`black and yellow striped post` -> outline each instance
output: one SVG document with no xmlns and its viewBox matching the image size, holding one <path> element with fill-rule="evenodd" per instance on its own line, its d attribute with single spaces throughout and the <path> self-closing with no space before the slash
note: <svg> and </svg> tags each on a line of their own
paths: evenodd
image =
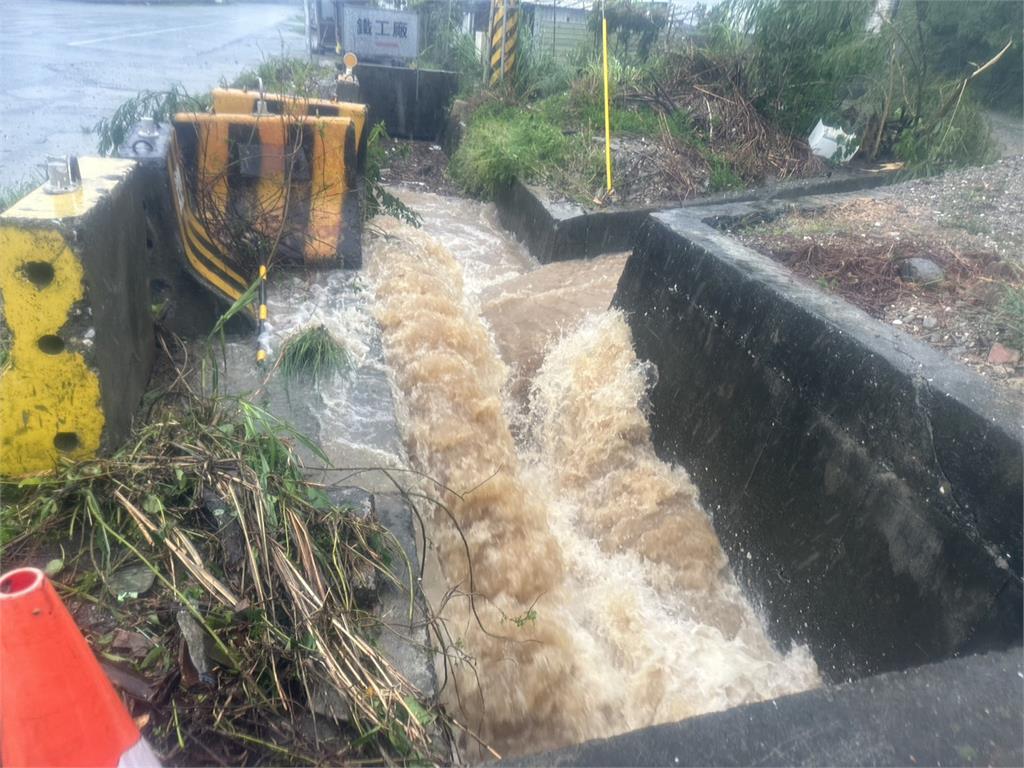
<svg viewBox="0 0 1024 768">
<path fill-rule="evenodd" d="M 491 43 L 489 68 L 490 74 L 489 82 L 492 87 L 512 74 L 515 63 L 518 37 L 519 5 L 518 0 L 492 0 L 490 34 Z"/>
</svg>

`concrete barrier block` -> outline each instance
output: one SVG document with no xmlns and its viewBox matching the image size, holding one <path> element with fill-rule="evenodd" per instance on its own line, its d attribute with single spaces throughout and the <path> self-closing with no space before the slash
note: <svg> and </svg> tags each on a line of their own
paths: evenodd
<svg viewBox="0 0 1024 768">
<path fill-rule="evenodd" d="M 358 179 L 354 121 L 344 117 L 180 113 L 173 120 L 175 134 L 170 155 L 170 174 L 174 201 L 188 264 L 199 280 L 232 303 L 238 299 L 257 275 L 259 254 L 248 246 L 254 237 L 276 244 L 275 261 L 296 262 L 319 267 L 341 264 L 352 269 L 361 266 L 362 192 Z"/>
<path fill-rule="evenodd" d="M 389 135 L 398 138 L 410 138 L 437 141 L 444 130 L 450 104 L 458 89 L 458 74 L 453 72 L 361 63 L 354 69 L 359 82 L 360 100 L 369 106 L 369 118 L 372 123 L 384 122 Z"/>
<path fill-rule="evenodd" d="M 367 136 L 366 126 L 368 109 L 365 104 L 341 99 L 334 101 L 324 99 L 306 98 L 281 94 L 263 94 L 269 114 L 296 116 L 331 117 L 345 117 L 352 120 L 355 130 L 357 165 L 361 172 L 365 162 L 365 144 Z M 251 115 L 255 113 L 257 102 L 260 97 L 259 92 L 239 89 L 217 88 L 211 90 L 214 114 L 232 114 Z"/>
<path fill-rule="evenodd" d="M 206 336 L 229 305 L 224 299 L 205 289 L 188 269 L 173 202 L 168 169 L 168 156 L 174 133 L 169 122 L 154 127 L 151 131 L 138 126 L 118 150 L 118 157 L 137 161 L 146 231 L 146 246 L 150 299 L 161 327 L 185 338 L 196 338 Z M 229 323 L 229 331 L 245 331 L 245 313 L 238 313 Z"/>
<path fill-rule="evenodd" d="M 706 224 L 711 212 L 689 209 L 652 214 L 624 271 L 613 304 L 627 312 L 638 356 L 656 364 L 660 375 L 651 395 L 653 440 L 660 454 L 689 468 L 740 582 L 764 609 L 770 634 L 784 648 L 792 641 L 808 643 L 826 679 L 837 681 L 1019 643 L 1022 630 L 1022 430 L 1018 413 L 975 373 L 839 299 L 798 281 L 784 268 Z"/>
<path fill-rule="evenodd" d="M 58 457 L 83 458 L 116 448 L 129 433 L 132 417 L 147 384 L 154 357 L 153 330 L 146 273 L 146 237 L 137 164 L 121 159 L 81 158 L 82 187 L 66 194 L 48 195 L 40 187 L 0 215 L 0 282 L 5 320 L 12 336 L 10 364 L 0 376 L 0 473 L 14 475 L 52 468 Z"/>
</svg>

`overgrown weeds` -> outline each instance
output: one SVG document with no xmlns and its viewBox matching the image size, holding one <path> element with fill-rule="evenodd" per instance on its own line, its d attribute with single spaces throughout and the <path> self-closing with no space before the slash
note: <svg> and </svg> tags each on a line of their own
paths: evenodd
<svg viewBox="0 0 1024 768">
<path fill-rule="evenodd" d="M 478 109 L 449 165 L 449 172 L 455 182 L 469 194 L 491 199 L 506 185 L 516 178 L 529 182 L 543 182 L 572 198 L 586 198 L 593 194 L 593 185 L 600 172 L 600 158 L 588 136 L 567 134 L 543 112 L 521 110 L 495 101 Z"/>
<path fill-rule="evenodd" d="M 946 3 L 917 0 L 895 4 L 891 16 L 872 0 L 840 0 L 824 3 L 806 0 L 729 0 L 718 12 L 724 25 L 747 36 L 712 35 L 713 39 L 727 41 L 731 53 L 737 56 L 755 106 L 782 127 L 799 135 L 807 135 L 819 119 L 858 134 L 862 158 L 892 158 L 906 161 L 913 171 L 927 174 L 946 167 L 976 164 L 995 158 L 988 127 L 977 113 L 974 91 L 997 73 L 1020 79 L 1021 24 L 1012 18 L 1021 16 L 1020 4 Z M 949 23 L 970 25 L 996 23 L 987 33 L 949 37 Z"/>
<path fill-rule="evenodd" d="M 222 85 L 248 90 L 257 90 L 261 83 L 265 92 L 273 94 L 287 94 L 300 98 L 309 99 L 333 97 L 334 71 L 326 68 L 307 58 L 292 57 L 283 54 L 266 57 L 254 68 L 243 71 L 231 81 L 222 80 Z"/>
<path fill-rule="evenodd" d="M 9 208 L 41 184 L 43 180 L 42 178 L 33 178 L 29 177 L 15 183 L 9 184 L 0 188 L 0 213 Z"/>
<path fill-rule="evenodd" d="M 181 85 L 175 85 L 165 91 L 141 91 L 121 104 L 110 117 L 99 120 L 92 129 L 98 139 L 98 152 L 102 155 L 110 155 L 125 142 L 135 125 L 144 117 L 151 117 L 160 122 L 168 121 L 177 112 L 203 112 L 209 109 L 212 101 L 209 93 L 190 95 Z"/>
<path fill-rule="evenodd" d="M 386 189 L 382 181 L 382 170 L 386 162 L 386 153 L 384 142 L 388 137 L 384 122 L 379 122 L 372 127 L 366 141 L 366 160 L 364 173 L 366 194 L 365 203 L 363 211 L 364 221 L 368 221 L 378 215 L 390 215 L 415 227 L 420 227 L 422 219 L 415 211 Z"/>
<path fill-rule="evenodd" d="M 1002 295 L 995 308 L 995 316 L 1005 330 L 1005 337 L 1008 344 L 1020 350 L 1024 350 L 1024 274 L 1018 274 L 1019 280 L 1016 285 L 1010 284 L 1002 286 Z"/>
<path fill-rule="evenodd" d="M 376 649 L 374 638 L 381 630 L 367 583 L 392 581 L 413 593 L 415 569 L 385 529 L 372 519 L 333 503 L 322 487 L 306 480 L 293 448 L 299 442 L 326 462 L 318 448 L 274 417 L 243 399 L 203 397 L 190 389 L 182 372 L 129 444 L 112 457 L 62 464 L 53 472 L 0 480 L 4 564 L 25 563 L 44 551 L 48 560 L 65 544 L 59 587 L 131 705 L 132 712 L 165 764 L 267 764 L 431 761 L 440 759 L 434 741 L 441 717 Z M 114 586 L 129 567 L 155 576 L 135 587 Z"/>
<path fill-rule="evenodd" d="M 349 360 L 344 344 L 336 339 L 325 326 L 320 325 L 299 332 L 287 340 L 282 347 L 279 360 L 279 371 L 286 379 L 295 380 L 304 377 L 317 381 L 321 381 L 336 373 L 341 372 L 348 368 Z"/>
</svg>

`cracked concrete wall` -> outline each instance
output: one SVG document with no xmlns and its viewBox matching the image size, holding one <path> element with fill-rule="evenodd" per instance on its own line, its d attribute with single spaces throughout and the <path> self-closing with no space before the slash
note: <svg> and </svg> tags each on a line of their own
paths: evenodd
<svg viewBox="0 0 1024 768">
<path fill-rule="evenodd" d="M 657 364 L 660 378 L 651 395 L 653 437 L 660 454 L 689 468 L 739 579 L 765 611 L 771 636 L 784 647 L 791 641 L 808 642 L 826 678 L 837 681 L 1021 642 L 1021 563 L 1022 433 L 1019 415 L 977 375 L 838 299 L 798 282 L 788 271 L 705 224 L 698 210 L 654 213 L 625 269 L 613 304 L 627 311 L 638 355 Z"/>
</svg>

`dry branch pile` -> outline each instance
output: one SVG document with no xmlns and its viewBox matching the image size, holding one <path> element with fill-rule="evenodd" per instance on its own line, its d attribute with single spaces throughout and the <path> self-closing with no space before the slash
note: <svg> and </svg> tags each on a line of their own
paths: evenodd
<svg viewBox="0 0 1024 768">
<path fill-rule="evenodd" d="M 620 88 L 616 99 L 627 106 L 648 106 L 668 116 L 679 111 L 688 114 L 695 132 L 706 149 L 704 153 L 685 151 L 685 159 L 675 175 L 693 178 L 694 174 L 685 164 L 700 165 L 703 160 L 705 178 L 709 173 L 709 155 L 719 157 L 747 184 L 759 184 L 796 177 L 818 175 L 825 169 L 822 161 L 812 155 L 806 142 L 779 129 L 757 111 L 746 95 L 741 72 L 737 65 L 691 44 L 687 48 L 666 53 L 655 76 Z M 698 178 L 691 185 L 695 191 L 701 186 Z M 671 137 L 666 129 L 663 134 L 666 139 Z"/>
<path fill-rule="evenodd" d="M 318 449 L 271 416 L 243 400 L 214 399 L 194 394 L 181 374 L 131 444 L 113 457 L 63 465 L 52 473 L 2 481 L 4 565 L 56 563 L 57 585 L 164 764 L 265 764 L 439 761 L 445 720 L 376 648 L 374 638 L 384 629 L 374 611 L 377 584 L 389 579 L 412 593 L 417 570 L 379 522 L 330 501 L 323 488 L 307 481 L 292 449 L 297 440 L 316 453 Z"/>
</svg>

